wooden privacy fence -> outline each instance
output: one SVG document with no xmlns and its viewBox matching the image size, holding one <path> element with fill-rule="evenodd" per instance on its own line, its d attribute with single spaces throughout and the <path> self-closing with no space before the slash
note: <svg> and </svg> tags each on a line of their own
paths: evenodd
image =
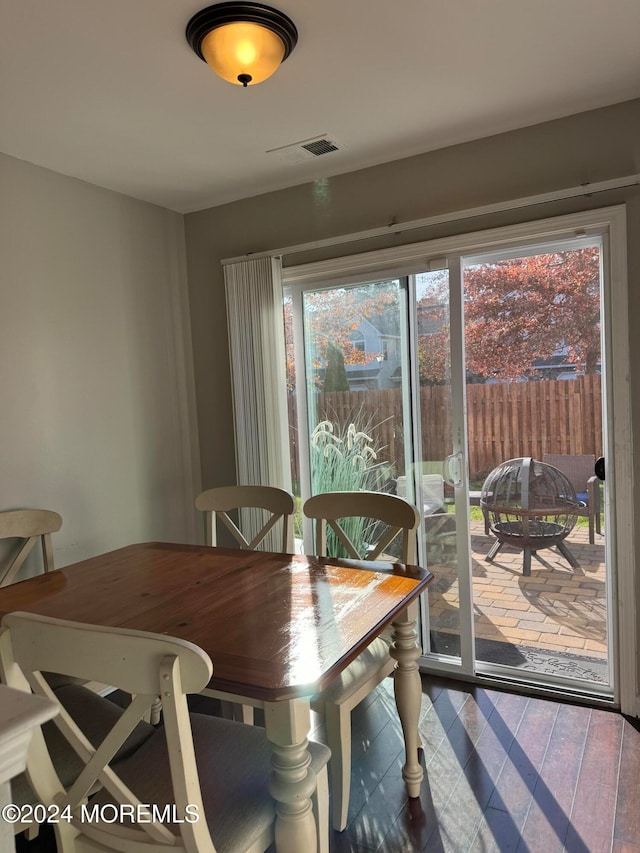
<svg viewBox="0 0 640 853">
<path fill-rule="evenodd" d="M 601 376 L 588 375 L 569 380 L 544 380 L 529 382 L 467 385 L 467 420 L 470 478 L 476 481 L 505 459 L 527 456 L 541 459 L 545 453 L 602 455 L 602 415 Z M 318 422 L 324 419 L 343 424 L 354 422 L 361 428 L 368 426 L 376 446 L 382 448 L 377 460 L 393 463 L 397 474 L 404 474 L 403 423 L 402 393 L 400 389 L 317 393 Z M 441 460 L 451 452 L 451 422 L 450 389 L 446 385 L 420 388 L 422 460 Z M 293 477 L 298 479 L 295 397 L 289 396 L 289 415 Z"/>
</svg>

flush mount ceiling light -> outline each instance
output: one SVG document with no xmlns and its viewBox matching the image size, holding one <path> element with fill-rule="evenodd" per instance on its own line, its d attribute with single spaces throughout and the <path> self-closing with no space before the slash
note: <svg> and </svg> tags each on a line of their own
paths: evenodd
<svg viewBox="0 0 640 853">
<path fill-rule="evenodd" d="M 222 78 L 232 83 L 246 87 L 263 81 L 270 77 L 290 54 L 297 43 L 297 30 L 291 19 L 277 10 L 262 4 L 247 2 L 227 2 L 210 6 L 195 14 L 188 23 L 186 31 L 187 41 L 196 54 L 202 59 Z"/>
</svg>

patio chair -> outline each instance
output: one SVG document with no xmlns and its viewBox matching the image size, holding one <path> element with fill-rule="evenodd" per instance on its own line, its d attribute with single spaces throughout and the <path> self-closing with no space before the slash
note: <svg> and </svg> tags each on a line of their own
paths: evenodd
<svg viewBox="0 0 640 853">
<path fill-rule="evenodd" d="M 577 514 L 589 519 L 589 544 L 595 544 L 595 531 L 601 536 L 600 499 L 600 481 L 594 472 L 595 458 L 593 454 L 578 455 L 544 454 L 542 461 L 555 467 L 565 475 L 572 485 L 581 504 L 581 507 Z"/>
<path fill-rule="evenodd" d="M 395 495 L 371 492 L 331 492 L 310 497 L 303 506 L 303 514 L 316 521 L 315 552 L 318 556 L 333 556 L 327 554 L 327 525 L 332 529 L 351 558 L 359 560 L 378 560 L 393 559 L 384 553 L 396 537 L 401 536 L 401 562 L 411 564 L 416 562 L 416 532 L 420 519 L 419 511 L 404 499 Z M 384 636 L 379 636 L 318 696 L 312 702 L 312 708 L 324 716 L 327 732 L 327 744 L 331 750 L 330 771 L 334 829 L 343 831 L 347 823 L 351 776 L 351 711 L 394 670 L 395 663 L 389 654 L 389 632 Z M 367 554 L 360 555 L 338 521 L 354 517 L 381 521 L 384 529 L 376 543 L 368 542 Z M 412 604 L 410 618 L 416 618 L 417 606 Z"/>
<path fill-rule="evenodd" d="M 440 465 L 440 470 L 426 470 L 426 465 L 431 463 L 426 463 L 421 466 L 421 483 L 423 507 L 423 513 L 425 517 L 437 513 L 445 511 L 445 504 L 444 479 L 441 472 L 441 462 Z M 402 475 L 397 478 L 396 491 L 397 495 L 403 498 L 407 498 L 407 489 L 406 476 Z"/>
<path fill-rule="evenodd" d="M 189 714 L 186 695 L 199 692 L 212 677 L 212 661 L 202 649 L 188 642 L 163 635 L 120 628 L 100 627 L 16 611 L 3 617 L 0 633 L 0 671 L 9 687 L 51 698 L 60 709 L 52 732 L 35 731 L 28 755 L 24 795 L 47 806 L 57 806 L 59 815 L 72 815 L 54 824 L 58 853 L 117 850 L 177 853 L 258 853 L 270 847 L 274 839 L 276 810 L 269 789 L 272 750 L 263 729 L 199 714 Z M 76 684 L 53 691 L 42 676 L 43 671 L 108 682 L 135 697 L 125 711 Z M 319 849 L 328 849 L 327 771 L 328 748 L 310 741 L 311 766 L 318 779 L 318 797 L 324 798 L 324 823 L 318 825 Z M 165 724 L 156 730 L 141 720 L 160 692 Z"/>
</svg>

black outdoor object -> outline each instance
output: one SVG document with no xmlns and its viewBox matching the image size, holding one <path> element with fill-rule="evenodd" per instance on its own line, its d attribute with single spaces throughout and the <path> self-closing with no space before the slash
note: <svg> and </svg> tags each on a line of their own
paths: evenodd
<svg viewBox="0 0 640 853">
<path fill-rule="evenodd" d="M 531 556 L 539 550 L 556 546 L 573 568 L 579 568 L 579 564 L 563 541 L 574 528 L 580 505 L 573 487 L 567 477 L 555 467 L 527 456 L 503 462 L 488 475 L 482 487 L 480 504 L 490 531 L 497 539 L 485 559 L 491 562 L 504 545 L 512 545 L 523 549 L 523 576 L 531 576 Z"/>
</svg>

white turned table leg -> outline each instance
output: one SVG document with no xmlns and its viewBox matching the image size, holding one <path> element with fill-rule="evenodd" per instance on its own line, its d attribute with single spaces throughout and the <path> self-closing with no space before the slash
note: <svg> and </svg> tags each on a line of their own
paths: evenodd
<svg viewBox="0 0 640 853">
<path fill-rule="evenodd" d="M 393 641 L 390 648 L 390 654 L 397 662 L 394 675 L 394 689 L 396 704 L 402 727 L 405 742 L 406 760 L 402 773 L 406 784 L 409 797 L 419 797 L 424 773 L 418 759 L 418 750 L 421 744 L 418 729 L 422 693 L 421 684 L 417 661 L 421 653 L 417 643 L 416 620 L 416 608 L 412 605 L 393 622 Z"/>
<path fill-rule="evenodd" d="M 297 699 L 271 703 L 266 702 L 264 708 L 267 737 L 272 745 L 272 773 L 269 789 L 276 802 L 277 814 L 275 836 L 277 853 L 317 853 L 317 835 L 311 799 L 316 787 L 316 777 L 310 765 L 307 736 L 310 729 L 310 708 L 308 700 Z"/>
</svg>

